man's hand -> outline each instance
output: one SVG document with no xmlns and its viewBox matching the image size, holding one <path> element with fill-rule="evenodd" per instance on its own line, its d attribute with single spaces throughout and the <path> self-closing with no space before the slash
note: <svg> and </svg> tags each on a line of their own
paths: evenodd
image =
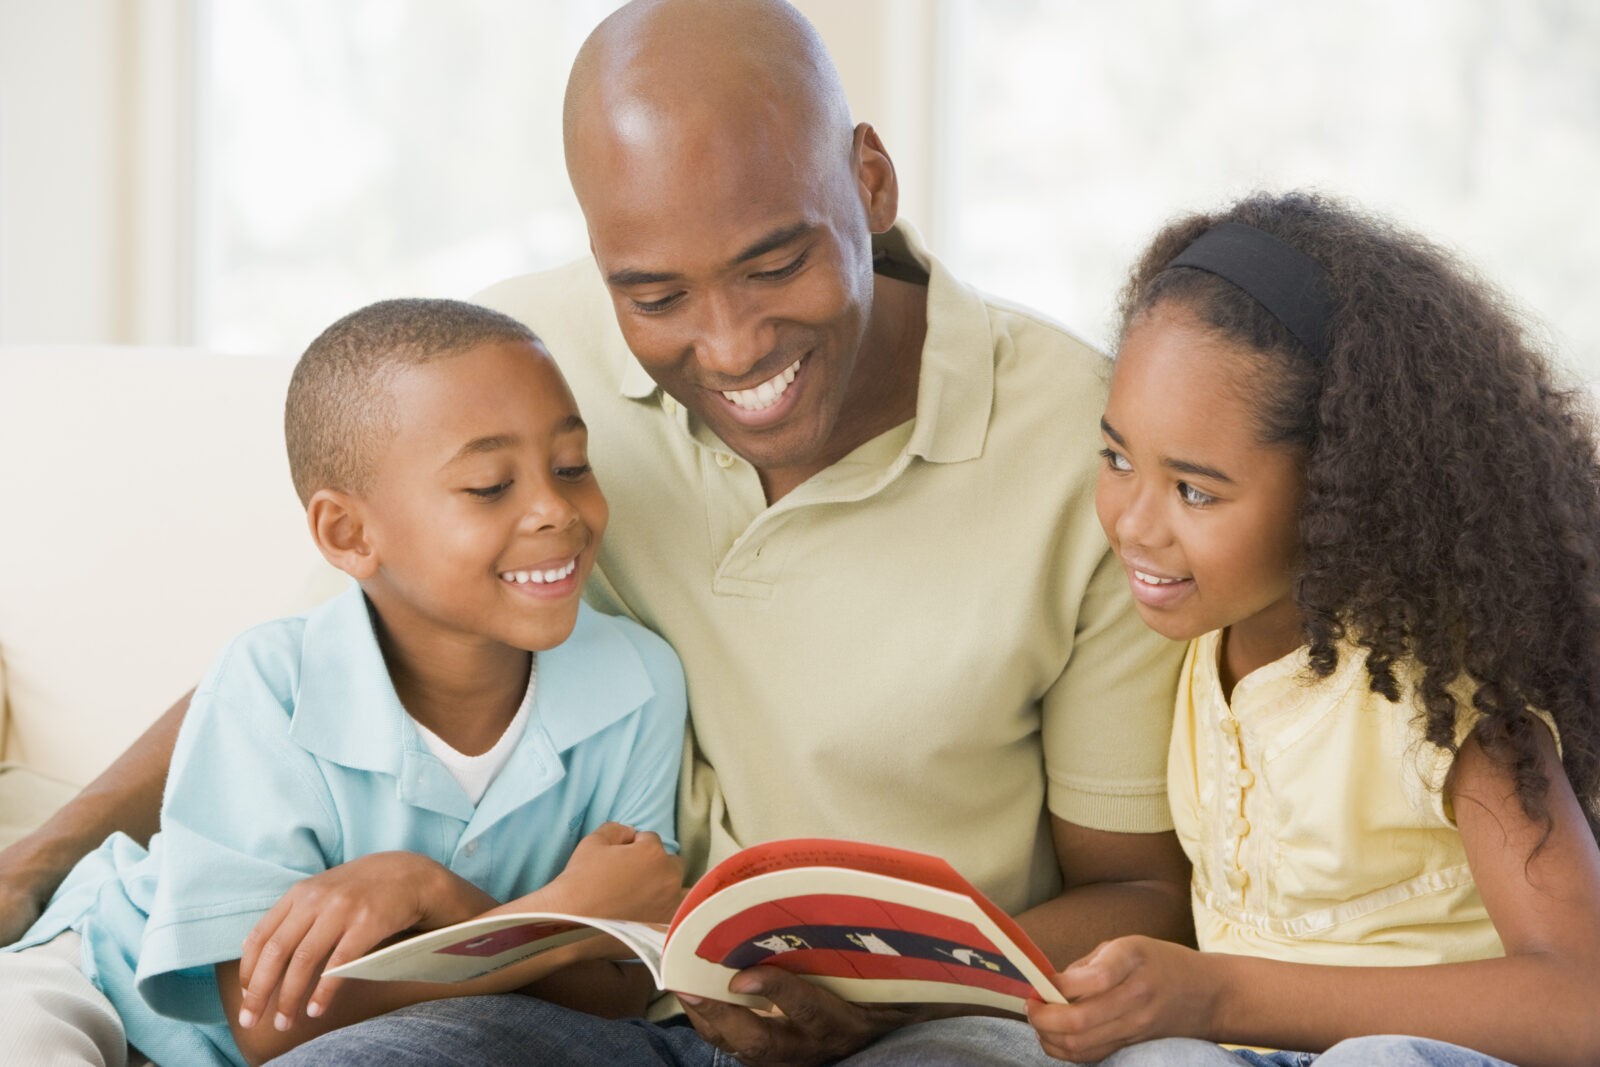
<svg viewBox="0 0 1600 1067">
<path fill-rule="evenodd" d="M 34 872 L 22 860 L 13 847 L 0 852 L 0 945 L 8 945 L 17 940 L 37 921 L 58 877 L 50 878 Z"/>
<path fill-rule="evenodd" d="M 696 1030 L 709 1043 L 752 1067 L 814 1067 L 855 1053 L 880 1036 L 907 1025 L 949 1013 L 947 1007 L 924 1005 L 859 1005 L 848 1002 L 806 980 L 775 967 L 753 967 L 732 978 L 731 992 L 765 997 L 775 1005 L 776 1013 L 757 1012 L 734 1004 L 696 997 L 678 997 Z"/>
<path fill-rule="evenodd" d="M 1050 1055 L 1075 1062 L 1097 1062 L 1126 1045 L 1167 1036 L 1206 1037 L 1214 1014 L 1217 985 L 1206 958 L 1196 951 L 1167 941 L 1131 935 L 1106 942 L 1056 976 L 1053 981 L 1070 1003 L 1061 1005 L 1033 1001 L 1028 1004 L 1029 1021 L 1039 1033 L 1041 1044 Z"/>
<path fill-rule="evenodd" d="M 429 858 L 406 852 L 384 852 L 361 857 L 306 878 L 292 887 L 258 922 L 243 943 L 239 969 L 241 1000 L 238 1024 L 247 1029 L 263 1016 L 276 995 L 275 1028 L 286 1030 L 298 1016 L 302 1003 L 311 1018 L 323 1015 L 342 980 L 322 978 L 322 972 L 359 957 L 388 938 L 403 931 L 433 929 L 474 916 L 495 901 Z"/>
</svg>

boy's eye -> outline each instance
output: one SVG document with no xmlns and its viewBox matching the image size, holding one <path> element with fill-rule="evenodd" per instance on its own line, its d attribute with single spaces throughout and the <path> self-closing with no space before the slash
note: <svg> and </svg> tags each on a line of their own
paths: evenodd
<svg viewBox="0 0 1600 1067">
<path fill-rule="evenodd" d="M 1106 463 L 1109 469 L 1120 472 L 1126 472 L 1131 471 L 1131 465 L 1125 457 L 1110 448 L 1102 448 L 1099 453 Z"/>
<path fill-rule="evenodd" d="M 772 270 L 756 272 L 750 276 L 757 280 L 780 280 L 795 274 L 806 262 L 808 253 L 803 252 L 787 264 L 781 267 Z"/>
<path fill-rule="evenodd" d="M 1216 498 L 1204 492 L 1185 482 L 1178 482 L 1178 489 L 1179 494 L 1184 503 L 1196 507 L 1202 507 L 1215 502 Z"/>
<path fill-rule="evenodd" d="M 586 463 L 579 465 L 558 467 L 554 470 L 557 477 L 569 481 L 579 481 L 588 475 L 592 469 L 590 465 Z"/>
<path fill-rule="evenodd" d="M 492 486 L 482 487 L 468 487 L 464 491 L 469 494 L 484 499 L 493 499 L 499 497 L 510 488 L 512 482 L 508 480 Z"/>
</svg>

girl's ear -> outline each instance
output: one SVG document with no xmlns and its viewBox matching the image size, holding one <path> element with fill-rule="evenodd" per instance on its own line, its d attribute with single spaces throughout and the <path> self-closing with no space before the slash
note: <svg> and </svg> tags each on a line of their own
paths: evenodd
<svg viewBox="0 0 1600 1067">
<path fill-rule="evenodd" d="M 321 489 L 314 494 L 307 505 L 307 519 L 313 539 L 319 551 L 330 564 L 359 581 L 369 578 L 376 572 L 379 562 L 376 548 L 369 536 L 364 502 L 361 498 L 340 490 Z"/>
</svg>

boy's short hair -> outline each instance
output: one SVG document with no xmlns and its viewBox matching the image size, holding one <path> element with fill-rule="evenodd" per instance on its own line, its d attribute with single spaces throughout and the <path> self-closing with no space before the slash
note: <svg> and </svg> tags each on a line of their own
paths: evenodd
<svg viewBox="0 0 1600 1067">
<path fill-rule="evenodd" d="M 393 433 L 395 412 L 387 384 L 398 371 L 491 342 L 541 342 L 529 328 L 511 317 L 485 307 L 457 300 L 410 298 L 376 302 L 340 318 L 313 341 L 297 363 L 289 385 L 285 407 L 285 435 L 291 475 L 302 505 L 319 489 L 330 488 L 359 494 L 368 490 L 378 449 Z"/>
</svg>

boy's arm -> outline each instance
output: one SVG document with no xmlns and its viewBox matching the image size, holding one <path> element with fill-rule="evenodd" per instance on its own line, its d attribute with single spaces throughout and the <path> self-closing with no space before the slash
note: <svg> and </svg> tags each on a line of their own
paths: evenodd
<svg viewBox="0 0 1600 1067">
<path fill-rule="evenodd" d="M 188 708 L 192 692 L 184 695 L 99 776 L 37 830 L 0 852 L 0 946 L 15 941 L 31 926 L 73 865 L 115 831 L 121 831 L 145 844 L 157 828 L 163 788 L 179 728 Z"/>
</svg>

